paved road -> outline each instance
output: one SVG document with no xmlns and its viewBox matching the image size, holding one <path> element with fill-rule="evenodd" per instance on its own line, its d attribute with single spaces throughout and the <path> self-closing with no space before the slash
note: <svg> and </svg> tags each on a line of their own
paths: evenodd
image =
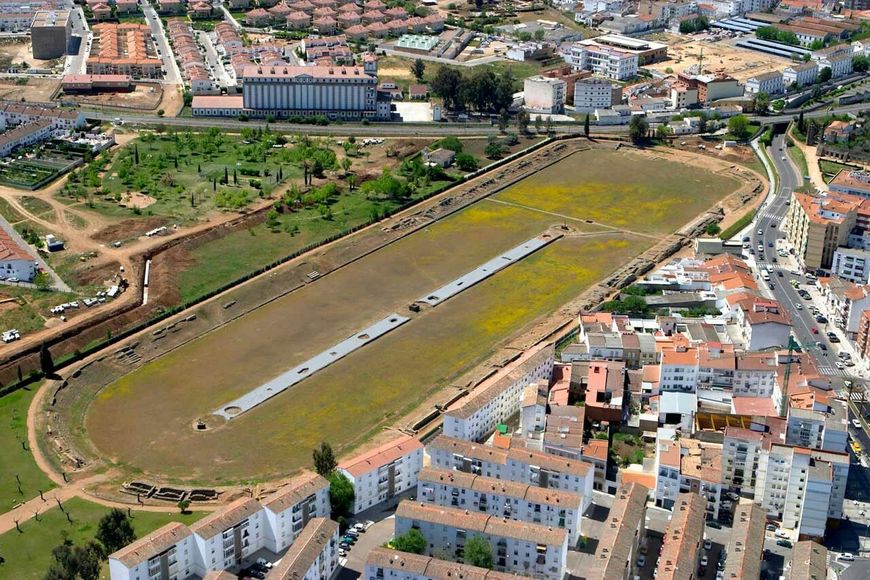
<svg viewBox="0 0 870 580">
<path fill-rule="evenodd" d="M 145 2 L 142 7 L 144 15 L 151 31 L 155 38 L 155 42 L 160 51 L 165 70 L 164 77 L 164 83 L 177 85 L 182 83 L 182 76 L 175 60 L 162 26 L 161 22 L 152 4 Z"/>
<path fill-rule="evenodd" d="M 229 75 L 223 64 L 211 37 L 210 33 L 203 31 L 199 31 L 193 30 L 197 36 L 204 49 L 204 55 L 206 63 L 209 68 L 209 72 L 219 85 L 224 88 L 236 85 L 235 79 Z"/>
<path fill-rule="evenodd" d="M 80 42 L 76 45 L 78 49 L 77 54 L 67 56 L 65 60 L 64 74 L 84 74 L 86 71 L 86 62 L 90 48 L 90 44 L 93 38 L 86 22 L 82 7 L 69 2 L 68 8 L 71 10 L 71 34 L 80 38 Z"/>
</svg>

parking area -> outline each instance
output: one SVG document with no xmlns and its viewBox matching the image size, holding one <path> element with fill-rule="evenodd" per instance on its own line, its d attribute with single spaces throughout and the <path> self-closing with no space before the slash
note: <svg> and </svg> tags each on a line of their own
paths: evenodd
<svg viewBox="0 0 870 580">
<path fill-rule="evenodd" d="M 371 550 L 383 545 L 393 537 L 394 527 L 394 515 L 390 514 L 385 518 L 372 524 L 364 533 L 359 534 L 357 541 L 350 548 L 347 552 L 347 556 L 340 559 L 341 568 L 336 580 L 352 580 L 358 578 L 363 574 L 366 560 Z"/>
</svg>

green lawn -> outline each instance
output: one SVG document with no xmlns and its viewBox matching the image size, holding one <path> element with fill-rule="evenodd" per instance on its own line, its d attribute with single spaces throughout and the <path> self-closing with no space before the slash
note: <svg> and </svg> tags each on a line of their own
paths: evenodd
<svg viewBox="0 0 870 580">
<path fill-rule="evenodd" d="M 52 482 L 37 466 L 30 451 L 24 449 L 21 442 L 27 440 L 26 425 L 26 418 L 29 405 L 40 384 L 35 384 L 25 389 L 21 389 L 0 398 L 0 460 L 0 513 L 7 511 L 20 502 L 29 500 L 37 496 L 40 490 L 46 491 L 54 486 Z M 22 493 L 18 493 L 17 475 L 20 479 Z M 3 577 L 3 569 L 0 567 L 0 577 Z M 0 556 L 4 553 L 0 548 Z"/>
<path fill-rule="evenodd" d="M 856 169 L 856 166 L 835 162 L 833 161 L 820 159 L 818 162 L 819 163 L 819 167 L 825 178 L 826 182 L 830 182 L 841 170 L 851 170 Z"/>
<path fill-rule="evenodd" d="M 791 159 L 797 166 L 802 176 L 810 175 L 809 173 L 807 161 L 801 149 L 795 145 L 791 145 L 787 150 Z"/>
<path fill-rule="evenodd" d="M 82 545 L 94 538 L 99 520 L 110 509 L 103 506 L 78 498 L 74 498 L 64 503 L 65 510 L 69 513 L 74 523 L 69 523 L 66 516 L 56 505 L 40 516 L 40 522 L 33 519 L 21 524 L 22 533 L 12 530 L 0 536 L 0 553 L 7 561 L 0 568 L 0 577 L 18 580 L 41 578 L 51 563 L 51 550 L 68 538 L 77 545 Z M 195 512 L 190 514 L 142 512 L 133 511 L 133 523 L 137 537 L 141 537 L 163 525 L 172 521 L 179 521 L 189 525 L 204 516 L 204 512 Z M 102 577 L 108 577 L 106 564 Z"/>
<path fill-rule="evenodd" d="M 0 198 L 0 215 L 10 223 L 14 223 L 23 220 L 24 216 L 17 210 L 11 206 L 7 200 Z"/>
</svg>

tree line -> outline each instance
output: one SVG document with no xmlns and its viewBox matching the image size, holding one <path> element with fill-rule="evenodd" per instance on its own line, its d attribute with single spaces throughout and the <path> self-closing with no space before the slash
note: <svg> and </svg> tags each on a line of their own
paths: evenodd
<svg viewBox="0 0 870 580">
<path fill-rule="evenodd" d="M 469 72 L 464 72 L 454 68 L 444 66 L 438 70 L 431 82 L 430 87 L 433 92 L 443 99 L 444 104 L 447 109 L 472 109 L 480 112 L 495 113 L 508 110 L 513 101 L 513 94 L 516 88 L 516 80 L 512 73 L 508 70 L 498 73 L 489 68 L 479 67 Z"/>
</svg>

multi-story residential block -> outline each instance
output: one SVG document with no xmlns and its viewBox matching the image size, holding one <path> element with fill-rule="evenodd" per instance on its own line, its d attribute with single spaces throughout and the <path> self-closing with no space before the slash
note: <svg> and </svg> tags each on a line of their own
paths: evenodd
<svg viewBox="0 0 870 580">
<path fill-rule="evenodd" d="M 861 314 L 859 321 L 858 330 L 855 341 L 855 345 L 857 353 L 862 359 L 867 360 L 870 356 L 870 310 L 864 310 Z"/>
<path fill-rule="evenodd" d="M 420 473 L 417 490 L 417 497 L 420 502 L 463 509 L 518 521 L 543 525 L 568 530 L 569 545 L 575 545 L 581 534 L 581 519 L 584 499 L 578 494 L 556 490 L 450 470 L 431 468 L 426 468 Z"/>
<path fill-rule="evenodd" d="M 691 75 L 684 73 L 679 73 L 678 78 L 688 87 L 698 89 L 698 102 L 708 104 L 718 100 L 743 96 L 744 93 L 743 86 L 734 78 L 722 75 Z"/>
<path fill-rule="evenodd" d="M 835 177 L 829 183 L 829 187 L 830 191 L 865 198 L 870 197 L 870 172 L 859 170 L 852 170 L 844 169 L 839 171 Z M 870 213 L 870 211 L 863 211 L 864 214 Z"/>
<path fill-rule="evenodd" d="M 724 578 L 760 578 L 764 551 L 766 516 L 764 510 L 754 503 L 741 503 L 736 506 L 733 519 L 732 531 L 726 550 L 727 558 L 725 563 Z"/>
<path fill-rule="evenodd" d="M 443 421 L 443 433 L 449 437 L 477 441 L 482 439 L 493 432 L 499 424 L 505 422 L 520 410 L 524 389 L 532 382 L 548 382 L 552 373 L 555 351 L 553 343 L 541 343 L 522 353 L 518 358 L 475 386 L 464 404 L 445 413 Z"/>
<path fill-rule="evenodd" d="M 22 147 L 27 147 L 47 140 L 53 136 L 56 131 L 49 120 L 39 120 L 29 123 L 21 124 L 0 134 L 0 158 L 7 157 L 15 150 Z"/>
<path fill-rule="evenodd" d="M 330 512 L 329 481 L 315 473 L 306 472 L 293 480 L 287 485 L 262 501 L 267 525 L 265 535 L 264 546 L 273 552 L 278 553 L 294 543 L 308 523 L 315 518 L 329 518 Z"/>
<path fill-rule="evenodd" d="M 870 284 L 870 251 L 859 248 L 845 248 L 841 247 L 834 251 L 833 262 L 831 268 L 832 275 L 838 278 L 861 285 Z"/>
<path fill-rule="evenodd" d="M 752 497 L 755 489 L 759 458 L 763 447 L 769 443 L 770 435 L 762 432 L 739 427 L 727 426 L 724 432 L 722 455 L 722 481 L 729 487 L 737 489 L 741 494 Z"/>
<path fill-rule="evenodd" d="M 852 50 L 850 44 L 839 44 L 821 49 L 812 53 L 812 60 L 817 63 L 820 71 L 830 67 L 833 79 L 848 75 L 852 73 Z"/>
<path fill-rule="evenodd" d="M 655 505 L 673 511 L 680 495 L 687 492 L 698 494 L 704 499 L 703 511 L 712 519 L 718 519 L 723 492 L 722 466 L 723 444 L 708 443 L 686 438 L 674 441 L 675 430 L 661 428 L 658 432 L 655 467 L 656 473 Z"/>
<path fill-rule="evenodd" d="M 0 118 L 4 128 L 8 125 L 15 125 L 29 123 L 42 120 L 49 121 L 53 129 L 61 129 L 65 131 L 84 128 L 86 124 L 86 119 L 83 112 L 57 108 L 37 106 L 28 104 L 8 101 L 0 101 Z"/>
<path fill-rule="evenodd" d="M 408 501 L 402 501 L 395 514 L 397 535 L 404 534 L 413 528 L 418 529 L 427 540 L 426 555 L 445 554 L 462 563 L 465 543 L 470 538 L 479 536 L 491 544 L 495 570 L 527 574 L 541 579 L 561 580 L 565 573 L 568 544 L 567 530 L 510 520 L 471 511 Z"/>
<path fill-rule="evenodd" d="M 746 350 L 753 351 L 759 351 L 779 346 L 784 347 L 788 345 L 791 328 L 790 318 L 780 304 L 775 300 L 761 298 L 760 296 L 751 296 L 733 303 L 734 320 L 739 328 L 744 339 Z"/>
<path fill-rule="evenodd" d="M 251 498 L 240 498 L 223 509 L 208 515 L 191 526 L 200 559 L 198 569 L 201 576 L 207 572 L 223 570 L 239 565 L 243 560 L 265 546 L 267 522 L 264 511 L 259 502 Z"/>
<path fill-rule="evenodd" d="M 486 580 L 516 580 L 516 575 L 438 559 L 431 557 L 377 547 L 368 553 L 363 576 L 363 580 L 450 580 L 463 579 Z"/>
<path fill-rule="evenodd" d="M 535 75 L 524 80 L 524 99 L 526 108 L 533 112 L 552 114 L 560 114 L 564 112 L 567 83 L 563 80 L 539 75 Z"/>
<path fill-rule="evenodd" d="M 783 84 L 786 89 L 796 89 L 813 84 L 816 80 L 818 73 L 818 64 L 815 62 L 805 62 L 807 63 L 794 64 L 787 67 L 783 70 Z"/>
<path fill-rule="evenodd" d="M 278 580 L 326 580 L 332 578 L 339 565 L 338 558 L 339 524 L 326 518 L 314 518 L 307 523 L 294 543 L 281 559 L 269 572 L 268 578 Z"/>
<path fill-rule="evenodd" d="M 855 227 L 857 215 L 862 204 L 862 199 L 854 196 L 841 194 L 830 194 L 826 196 L 815 196 L 794 191 L 785 220 L 788 241 L 795 250 L 795 256 L 804 268 L 811 271 L 830 268 L 834 253 L 838 247 L 847 245 L 850 231 Z"/>
<path fill-rule="evenodd" d="M 648 488 L 635 483 L 629 483 L 621 486 L 617 491 L 607 519 L 604 524 L 596 549 L 595 558 L 588 571 L 587 577 L 620 580 L 631 580 L 636 577 L 636 563 L 640 548 L 646 543 L 646 530 L 645 526 Z"/>
<path fill-rule="evenodd" d="M 638 56 L 631 52 L 624 50 L 594 43 L 577 43 L 570 46 L 563 55 L 564 60 L 576 70 L 588 70 L 599 76 L 612 80 L 624 81 L 636 76 L 638 67 Z"/>
<path fill-rule="evenodd" d="M 828 550 L 823 546 L 811 540 L 805 540 L 795 543 L 792 553 L 792 562 L 787 579 L 790 580 L 820 580 L 828 577 Z"/>
<path fill-rule="evenodd" d="M 773 392 L 778 369 L 776 356 L 768 353 L 745 353 L 736 356 L 736 368 L 734 372 L 732 384 L 732 397 L 744 396 L 751 397 L 770 397 Z"/>
<path fill-rule="evenodd" d="M 148 24 L 129 23 L 100 23 L 91 27 L 94 34 L 90 55 L 86 62 L 86 74 L 122 74 L 137 78 L 159 78 L 163 77 L 162 62 L 157 53 Z"/>
<path fill-rule="evenodd" d="M 198 572 L 197 560 L 199 556 L 192 531 L 185 525 L 174 521 L 137 540 L 109 556 L 109 571 L 112 580 L 169 580 L 170 578 L 185 579 Z"/>
<path fill-rule="evenodd" d="M 547 399 L 537 383 L 533 383 L 525 388 L 522 399 L 520 415 L 520 428 L 525 438 L 538 438 L 545 431 L 547 420 L 546 414 L 547 406 Z"/>
<path fill-rule="evenodd" d="M 683 82 L 678 82 L 671 85 L 670 97 L 672 109 L 681 110 L 698 104 L 698 91 L 697 87 L 690 87 Z"/>
<path fill-rule="evenodd" d="M 426 446 L 426 450 L 430 457 L 430 465 L 435 468 L 461 471 L 486 477 L 528 484 L 544 488 L 561 490 L 582 495 L 585 510 L 591 502 L 595 471 L 591 465 L 583 461 L 567 458 L 529 449 L 513 448 L 507 450 L 473 443 L 440 435 Z"/>
<path fill-rule="evenodd" d="M 765 93 L 769 95 L 776 95 L 783 92 L 783 74 L 778 71 L 773 71 L 761 74 L 748 78 L 745 85 L 745 92 L 750 95 L 756 95 L 760 93 Z"/>
<path fill-rule="evenodd" d="M 843 453 L 847 451 L 848 433 L 848 418 L 844 402 L 833 398 L 830 393 L 811 387 L 792 391 L 788 395 L 789 403 L 786 432 L 786 444 L 814 449 Z"/>
<path fill-rule="evenodd" d="M 601 78 L 589 78 L 579 80 L 574 84 L 573 101 L 576 112 L 592 112 L 598 109 L 608 109 L 617 104 L 621 104 L 622 94 L 622 88 L 615 85 L 610 80 Z"/>
<path fill-rule="evenodd" d="M 771 443 L 769 448 L 761 450 L 754 497 L 771 517 L 781 520 L 784 529 L 797 530 L 800 536 L 823 537 L 828 518 L 838 519 L 842 518 L 842 508 L 849 466 L 849 454 L 814 450 Z"/>
<path fill-rule="evenodd" d="M 60 11 L 37 11 L 31 24 L 31 38 L 33 57 L 37 59 L 52 59 L 59 58 L 66 54 L 71 36 L 70 12 L 66 10 Z"/>
<path fill-rule="evenodd" d="M 657 579 L 670 580 L 693 578 L 697 570 L 704 538 L 705 522 L 705 508 L 706 500 L 696 493 L 689 492 L 679 494 L 673 507 L 673 514 L 665 532 L 657 570 Z"/>
<path fill-rule="evenodd" d="M 423 465 L 423 445 L 419 440 L 410 436 L 404 435 L 398 438 L 359 456 L 342 462 L 338 465 L 338 470 L 348 478 L 353 485 L 355 493 L 353 510 L 355 514 L 378 504 L 388 501 L 403 492 L 417 486 L 417 477 Z"/>
<path fill-rule="evenodd" d="M 861 316 L 864 310 L 870 308 L 870 285 L 860 285 L 834 278 L 823 277 L 819 279 L 818 284 L 832 323 L 843 330 L 851 339 L 857 334 Z"/>
</svg>

